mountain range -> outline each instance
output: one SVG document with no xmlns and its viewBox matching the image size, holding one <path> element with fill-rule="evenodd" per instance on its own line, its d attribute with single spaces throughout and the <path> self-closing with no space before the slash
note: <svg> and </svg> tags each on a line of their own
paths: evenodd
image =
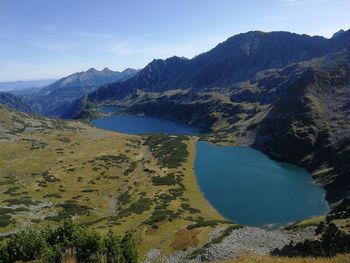
<svg viewBox="0 0 350 263">
<path fill-rule="evenodd" d="M 55 81 L 57 80 L 55 79 L 44 79 L 42 80 L 38 80 L 24 81 L 4 82 L 0 82 L 0 91 L 11 91 L 28 89 L 33 88 L 41 88 L 45 86 L 49 85 Z"/>
<path fill-rule="evenodd" d="M 107 68 L 100 71 L 92 68 L 84 72 L 78 72 L 58 80 L 50 85 L 43 88 L 28 98 L 28 102 L 35 111 L 47 116 L 51 116 L 55 117 L 59 116 L 62 111 L 75 100 L 86 94 L 94 91 L 104 84 L 117 82 L 125 80 L 133 76 L 138 72 L 134 69 L 127 69 L 121 72 L 116 71 L 112 71 Z"/>
<path fill-rule="evenodd" d="M 155 59 L 136 75 L 128 80 L 117 84 L 111 84 L 99 89 L 95 92 L 89 95 L 90 100 L 95 101 L 107 99 L 121 99 L 140 90 L 147 92 L 159 92 L 176 89 L 185 89 L 190 88 L 195 90 L 213 87 L 226 87 L 238 82 L 245 81 L 253 77 L 257 72 L 268 69 L 277 68 L 281 68 L 290 64 L 307 60 L 317 57 L 323 56 L 332 52 L 345 48 L 349 41 L 349 32 L 338 35 L 330 39 L 316 36 L 314 37 L 286 32 L 274 32 L 266 33 L 258 30 L 234 36 L 207 52 L 190 59 L 175 56 L 165 60 Z"/>
</svg>

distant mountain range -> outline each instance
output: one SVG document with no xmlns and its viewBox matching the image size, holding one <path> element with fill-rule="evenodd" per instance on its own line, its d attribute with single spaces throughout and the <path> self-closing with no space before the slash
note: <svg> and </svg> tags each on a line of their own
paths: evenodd
<svg viewBox="0 0 350 263">
<path fill-rule="evenodd" d="M 32 105 L 33 109 L 44 115 L 57 117 L 75 100 L 86 94 L 94 91 L 104 84 L 122 81 L 134 76 L 138 71 L 134 69 L 127 69 L 121 72 L 116 71 L 112 71 L 106 68 L 101 71 L 92 68 L 87 71 L 73 74 L 58 80 L 50 85 L 43 88 L 33 95 L 29 97 L 28 101 L 30 105 Z"/>
<path fill-rule="evenodd" d="M 0 91 L 11 91 L 28 89 L 33 88 L 40 88 L 49 85 L 55 81 L 57 80 L 55 79 L 44 79 L 42 80 L 23 81 L 5 82 L 0 82 Z"/>
<path fill-rule="evenodd" d="M 286 32 L 266 32 L 254 31 L 234 36 L 209 51 L 191 59 L 172 57 L 165 60 L 154 60 L 134 76 L 124 81 L 103 86 L 73 103 L 62 116 L 69 118 L 87 117 L 91 114 L 90 104 L 116 103 L 128 113 L 145 114 L 194 124 L 212 129 L 215 140 L 224 140 L 228 137 L 234 137 L 238 144 L 251 145 L 264 151 L 274 158 L 294 163 L 306 168 L 314 174 L 315 180 L 327 188 L 327 199 L 332 207 L 339 206 L 344 208 L 332 211 L 350 211 L 349 203 L 350 189 L 350 102 L 350 31 L 340 30 L 330 39 L 317 36 L 313 37 Z"/>
</svg>

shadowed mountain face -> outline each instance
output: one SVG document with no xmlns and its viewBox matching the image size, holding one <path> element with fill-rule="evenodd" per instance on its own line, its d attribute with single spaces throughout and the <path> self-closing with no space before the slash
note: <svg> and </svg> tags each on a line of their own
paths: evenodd
<svg viewBox="0 0 350 263">
<path fill-rule="evenodd" d="M 61 79 L 46 87 L 45 87 L 29 99 L 30 104 L 39 112 L 45 115 L 52 116 L 59 116 L 73 101 L 90 92 L 92 92 L 104 84 L 116 82 L 125 80 L 133 76 L 137 73 L 137 70 L 131 69 L 127 69 L 122 72 L 116 72 L 112 71 L 107 68 L 101 71 L 92 68 L 88 70 L 89 71 L 76 73 Z"/>
<path fill-rule="evenodd" d="M 350 75 L 350 52 L 348 50 L 311 61 L 305 71 L 286 88 L 284 92 L 271 106 L 266 116 L 257 126 L 254 145 L 268 152 L 276 158 L 297 163 L 314 172 L 316 180 L 326 185 L 328 200 L 333 203 L 349 196 L 350 192 L 350 179 L 348 175 L 350 168 Z"/>
<path fill-rule="evenodd" d="M 259 71 L 274 68 L 280 68 L 293 63 L 307 60 L 325 55 L 333 51 L 340 50 L 346 46 L 346 40 L 349 40 L 349 32 L 344 33 L 332 39 L 326 39 L 322 37 L 312 37 L 305 35 L 300 35 L 287 32 L 275 32 L 267 33 L 256 31 L 240 34 L 230 38 L 213 49 L 192 59 L 176 57 L 169 58 L 165 60 L 154 60 L 136 75 L 128 80 L 123 82 L 108 85 L 89 95 L 90 101 L 99 101 L 107 99 L 120 99 L 128 96 L 139 90 L 147 92 L 160 92 L 175 89 L 185 89 L 189 88 L 200 89 L 214 87 L 226 87 L 251 78 Z"/>
<path fill-rule="evenodd" d="M 89 116 L 89 104 L 94 103 L 102 103 L 106 100 L 115 101 L 129 113 L 140 113 L 194 124 L 212 129 L 217 136 L 224 134 L 234 136 L 239 144 L 251 145 L 264 151 L 274 158 L 297 164 L 313 172 L 315 180 L 327 188 L 327 199 L 332 206 L 339 205 L 343 199 L 349 198 L 350 192 L 349 163 L 350 159 L 350 103 L 350 31 L 340 31 L 330 39 L 282 32 L 265 33 L 261 32 L 250 32 L 232 37 L 208 52 L 191 59 L 175 57 L 164 60 L 154 60 L 136 75 L 126 81 L 104 86 L 75 103 L 66 117 Z"/>
<path fill-rule="evenodd" d="M 0 92 L 0 103 L 9 107 L 16 110 L 28 113 L 33 113 L 33 111 L 29 105 L 21 98 L 10 93 L 5 93 Z"/>
</svg>

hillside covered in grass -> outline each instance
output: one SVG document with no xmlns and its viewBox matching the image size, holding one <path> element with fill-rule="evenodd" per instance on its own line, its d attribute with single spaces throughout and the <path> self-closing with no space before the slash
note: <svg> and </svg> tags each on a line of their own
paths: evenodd
<svg viewBox="0 0 350 263">
<path fill-rule="evenodd" d="M 129 231 L 133 231 L 141 259 L 151 249 L 156 247 L 166 254 L 191 246 L 199 246 L 206 243 L 212 226 L 221 225 L 229 225 L 207 202 L 198 188 L 193 171 L 194 149 L 195 138 L 163 136 L 132 136 L 99 130 L 78 122 L 69 122 L 37 117 L 11 110 L 4 106 L 0 106 L 0 187 L 2 194 L 0 198 L 0 235 L 5 237 L 22 230 L 31 229 L 41 229 L 46 226 L 54 226 L 68 218 L 72 218 L 82 224 L 105 234 L 111 229 L 114 233 L 121 235 Z"/>
</svg>

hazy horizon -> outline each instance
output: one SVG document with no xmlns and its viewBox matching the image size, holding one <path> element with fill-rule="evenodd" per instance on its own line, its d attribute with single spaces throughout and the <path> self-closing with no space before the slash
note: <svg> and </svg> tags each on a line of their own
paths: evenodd
<svg viewBox="0 0 350 263">
<path fill-rule="evenodd" d="M 49 1 L 39 0 L 24 3 L 18 0 L 5 0 L 0 2 L 0 54 L 2 58 L 0 62 L 0 82 L 25 81 L 44 79 L 57 79 L 73 73 L 87 70 L 92 67 L 101 70 L 106 67 L 115 71 L 121 71 L 127 68 L 142 68 L 155 58 L 163 59 L 175 55 L 189 58 L 212 49 L 219 43 L 236 34 L 254 30 L 267 31 L 287 31 L 300 34 L 317 35 L 329 38 L 340 29 L 348 30 L 350 23 L 350 16 L 347 11 L 350 7 L 350 1 L 339 0 L 331 2 L 323 0 L 270 0 L 263 3 L 257 0 L 240 3 L 224 0 L 219 4 L 209 1 L 194 0 L 189 3 L 183 0 L 171 3 L 155 0 L 140 3 L 136 1 L 125 2 L 105 0 L 103 4 L 92 1 Z"/>
</svg>

